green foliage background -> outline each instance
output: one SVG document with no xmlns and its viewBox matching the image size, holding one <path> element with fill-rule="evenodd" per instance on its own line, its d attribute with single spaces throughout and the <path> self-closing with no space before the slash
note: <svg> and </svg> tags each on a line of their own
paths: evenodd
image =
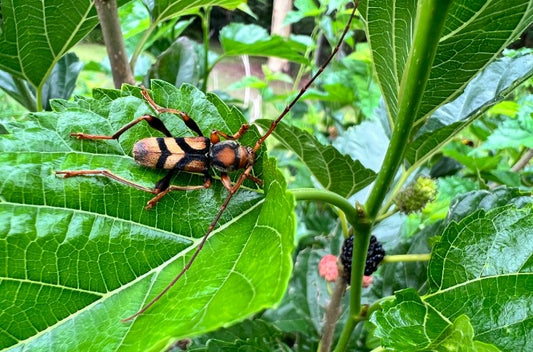
<svg viewBox="0 0 533 352">
<path fill-rule="evenodd" d="M 435 44 L 435 58 L 430 67 L 422 67 L 428 84 L 406 81 L 416 46 L 416 21 L 436 14 L 417 13 L 419 1 L 391 2 L 361 0 L 352 30 L 364 29 L 369 44 L 346 41 L 356 52 L 334 61 L 304 97 L 318 102 L 298 105 L 273 133 L 279 144 L 261 149 L 253 173 L 265 181 L 262 189 L 249 181 L 239 190 L 190 271 L 151 309 L 130 323 L 119 321 L 137 311 L 165 287 L 187 262 L 228 193 L 219 182 L 203 192 L 173 192 L 149 211 L 142 208 L 151 195 L 101 177 L 62 178 L 55 175 L 58 170 L 109 169 L 122 177 L 150 188 L 164 173 L 137 167 L 131 156 L 132 145 L 141 138 L 161 135 L 140 123 L 116 141 L 81 141 L 68 136 L 73 132 L 110 135 L 135 117 L 153 112 L 136 87 L 125 85 L 121 90 L 95 89 L 90 96 L 70 96 L 83 65 L 69 50 L 97 25 L 97 17 L 91 1 L 30 0 L 23 7 L 15 1 L 1 1 L 0 88 L 33 113 L 17 118 L 6 116 L 0 122 L 0 262 L 0 347 L 9 350 L 165 350 L 179 339 L 195 337 L 191 351 L 237 349 L 305 351 L 318 349 L 332 286 L 317 275 L 317 263 L 324 254 L 336 254 L 351 225 L 360 232 L 355 202 L 365 205 L 378 175 L 391 169 L 395 181 L 384 189 L 372 230 L 386 248 L 389 261 L 382 265 L 369 289 L 352 288 L 343 300 L 344 310 L 333 333 L 339 350 L 436 351 L 518 351 L 533 343 L 531 262 L 533 255 L 531 201 L 532 167 L 515 170 L 511 167 L 531 151 L 533 53 L 529 50 L 501 52 L 533 22 L 533 0 L 452 0 L 440 35 L 425 33 L 427 42 Z M 180 35 L 192 22 L 181 17 L 194 14 L 208 27 L 210 6 L 249 11 L 241 0 L 198 2 L 186 1 L 119 2 L 126 9 L 144 8 L 145 17 L 134 11 L 122 12 L 126 44 L 138 79 L 150 83 L 151 95 L 158 104 L 189 112 L 206 136 L 214 128 L 233 134 L 247 120 L 248 111 L 231 106 L 216 94 L 202 92 L 215 64 L 230 57 L 245 55 L 285 57 L 301 67 L 295 79 L 263 69 L 264 77 L 246 77 L 235 86 L 258 89 L 265 102 L 281 110 L 291 94 L 270 88 L 274 80 L 294 83 L 295 88 L 304 74 L 313 67 L 313 51 L 321 36 L 334 45 L 350 11 L 340 11 L 347 2 L 299 0 L 287 19 L 288 23 L 311 17 L 316 29 L 308 36 L 277 37 L 258 26 L 232 23 L 220 32 L 220 52 L 206 52 L 204 46 Z M 438 197 L 420 212 L 407 216 L 394 209 L 394 196 L 415 177 L 428 174 L 438 180 Z M 392 168 L 387 147 L 402 123 L 407 87 L 415 93 L 421 105 L 403 141 L 400 168 Z M 355 290 L 369 309 L 356 328 L 350 313 Z M 175 136 L 192 135 L 174 114 L 160 116 Z M 395 255 L 432 253 L 430 262 L 394 262 Z M 187 185 L 203 183 L 200 175 L 179 174 L 172 183 Z M 255 126 L 239 141 L 252 146 L 260 135 Z M 89 68 L 106 73 L 105 65 L 92 63 Z M 266 129 L 271 122 L 261 118 L 255 125 Z M 378 107 L 378 86 L 383 98 Z M 289 167 L 280 172 L 277 163 Z"/>
</svg>

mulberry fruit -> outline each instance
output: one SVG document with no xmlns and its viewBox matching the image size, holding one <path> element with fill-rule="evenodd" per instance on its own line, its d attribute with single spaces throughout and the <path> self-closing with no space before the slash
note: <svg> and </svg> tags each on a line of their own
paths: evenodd
<svg viewBox="0 0 533 352">
<path fill-rule="evenodd" d="M 428 177 L 420 176 L 416 181 L 405 188 L 395 197 L 394 201 L 402 213 L 409 214 L 420 211 L 425 207 L 427 203 L 432 201 L 436 198 L 437 188 L 435 181 Z"/>
<path fill-rule="evenodd" d="M 364 275 L 369 276 L 376 271 L 379 264 L 383 259 L 385 255 L 385 252 L 380 242 L 378 242 L 376 237 L 372 235 L 370 239 L 370 243 L 366 259 Z M 352 235 L 344 241 L 341 252 L 340 258 L 342 264 L 344 268 L 344 276 L 348 283 L 350 283 L 351 271 L 351 267 L 353 252 L 353 244 L 354 236 Z"/>
</svg>

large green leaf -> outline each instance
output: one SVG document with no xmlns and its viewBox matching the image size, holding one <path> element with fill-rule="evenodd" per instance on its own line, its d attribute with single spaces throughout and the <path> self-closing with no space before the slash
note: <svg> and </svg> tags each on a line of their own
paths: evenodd
<svg viewBox="0 0 533 352">
<path fill-rule="evenodd" d="M 248 25 L 240 23 L 235 23 L 225 26 L 220 33 L 220 41 L 226 56 L 246 55 L 265 56 L 271 56 L 283 58 L 300 63 L 308 63 L 308 60 L 301 54 L 306 51 L 307 47 L 303 43 L 276 35 L 270 36 L 266 30 L 259 26 L 250 24 Z"/>
<path fill-rule="evenodd" d="M 322 145 L 315 137 L 304 131 L 294 126 L 289 126 L 283 123 L 279 123 L 273 133 L 273 134 L 285 147 L 294 152 L 303 161 L 323 187 L 344 197 L 349 197 L 369 184 L 375 179 L 375 173 L 371 170 L 366 168 L 357 160 L 354 161 L 350 156 L 342 155 L 338 150 L 331 146 Z M 271 120 L 258 120 L 256 123 L 266 129 L 270 128 Z"/>
<path fill-rule="evenodd" d="M 475 334 L 469 319 L 466 315 L 461 315 L 452 321 L 443 316 L 430 305 L 423 302 L 413 289 L 406 289 L 397 293 L 394 301 L 382 303 L 383 311 L 378 312 L 372 316 L 371 321 L 377 326 L 374 332 L 377 337 L 381 338 L 382 345 L 387 347 L 387 351 L 409 351 L 416 352 L 429 351 L 444 352 L 448 351 L 467 352 L 495 352 L 500 350 L 494 346 L 475 340 Z"/>
<path fill-rule="evenodd" d="M 0 270 L 0 301 L 3 307 L 0 313 L 0 346 L 32 350 L 160 350 L 176 339 L 193 336 L 242 319 L 277 302 L 282 298 L 290 276 L 294 228 L 293 199 L 285 190 L 285 182 L 276 169 L 273 161 L 260 156 L 254 172 L 265 180 L 264 193 L 253 187 L 253 182 L 239 190 L 201 253 L 185 276 L 156 304 L 132 322 L 124 323 L 120 320 L 134 313 L 161 291 L 188 261 L 228 192 L 215 180 L 212 188 L 200 191 L 175 192 L 165 197 L 152 210 L 145 210 L 144 205 L 151 195 L 102 177 L 79 177 L 64 179 L 53 174 L 56 170 L 108 169 L 125 178 L 150 187 L 162 176 L 161 172 L 140 168 L 130 157 L 133 143 L 140 138 L 161 134 L 150 130 L 143 122 L 126 132 L 119 141 L 81 141 L 69 137 L 70 132 L 109 134 L 135 117 L 152 111 L 140 97 L 138 88 L 125 86 L 121 92 L 110 90 L 97 92 L 98 99 L 82 99 L 75 102 L 55 102 L 54 107 L 58 111 L 33 115 L 27 122 L 6 124 L 10 134 L 0 136 L 0 257 L 3 263 Z M 152 96 L 159 104 L 187 111 L 199 124 L 204 134 L 215 128 L 234 133 L 244 121 L 239 111 L 226 107 L 215 95 L 205 95 L 191 86 L 176 87 L 154 80 Z M 169 129 L 177 136 L 193 135 L 175 115 L 163 114 L 162 118 Z M 179 174 L 173 184 L 202 184 L 202 175 Z M 242 137 L 243 144 L 251 145 L 259 134 L 253 128 Z"/>
<path fill-rule="evenodd" d="M 26 80 L 35 87 L 41 86 L 56 63 L 65 53 L 88 33 L 99 22 L 93 7 L 93 1 L 87 0 L 70 1 L 58 0 L 29 0 L 22 3 L 12 0 L 1 1 L 2 25 L 2 35 L 0 39 L 0 69 L 4 70 Z"/>
<path fill-rule="evenodd" d="M 70 98 L 74 90 L 79 73 L 83 67 L 83 63 L 79 61 L 79 59 L 75 53 L 70 52 L 61 57 L 61 58 L 53 68 L 50 74 L 44 84 L 42 90 L 42 102 L 45 110 L 51 110 L 50 101 L 55 98 L 66 99 Z"/>
<path fill-rule="evenodd" d="M 533 0 L 459 0 L 453 2 L 448 13 L 429 79 L 424 92 L 420 92 L 423 96 L 417 119 L 423 118 L 440 106 L 458 96 L 469 81 L 494 59 L 496 55 L 521 33 L 533 20 Z M 367 23 L 367 33 L 374 54 L 375 66 L 389 114 L 394 121 L 397 115 L 401 81 L 413 39 L 415 18 L 417 14 L 417 0 L 410 0 L 399 3 L 394 1 L 377 3 L 369 0 L 363 0 L 359 7 Z"/>
<path fill-rule="evenodd" d="M 504 57 L 492 63 L 470 82 L 461 95 L 453 101 L 441 107 L 433 113 L 426 123 L 418 132 L 413 141 L 407 148 L 406 157 L 411 164 L 427 158 L 444 145 L 458 132 L 492 106 L 505 98 L 517 86 L 533 75 L 533 53 L 511 57 Z"/>
<path fill-rule="evenodd" d="M 463 315 L 469 317 L 475 333 L 474 339 L 508 351 L 520 351 L 533 343 L 533 277 L 532 273 L 533 243 L 529 238 L 533 229 L 532 202 L 519 209 L 512 205 L 500 207 L 487 211 L 481 209 L 464 218 L 459 222 L 451 222 L 444 231 L 441 239 L 434 248 L 428 269 L 428 294 L 420 299 L 414 291 L 403 291 L 396 294 L 396 301 L 384 305 L 385 309 L 372 316 L 371 320 L 377 327 L 376 334 L 381 337 L 383 345 L 399 350 L 407 344 L 420 348 L 432 346 L 448 334 L 450 325 Z"/>
<path fill-rule="evenodd" d="M 293 351 L 284 342 L 284 333 L 269 323 L 263 320 L 257 319 L 253 320 L 246 320 L 240 323 L 227 328 L 220 329 L 214 332 L 204 335 L 193 341 L 188 351 L 192 352 L 209 351 L 276 351 L 280 352 L 285 351 L 289 352 Z"/>
<path fill-rule="evenodd" d="M 47 77 L 42 87 L 42 104 L 45 110 L 50 110 L 51 99 L 59 98 L 62 99 L 69 99 L 74 89 L 76 81 L 79 73 L 83 67 L 76 54 L 71 51 L 58 60 Z M 37 107 L 34 87 L 22 79 L 16 76 L 0 70 L 0 88 L 30 111 L 36 111 Z"/>
<path fill-rule="evenodd" d="M 368 169 L 379 172 L 389 143 L 389 138 L 381 123 L 376 120 L 371 121 L 364 121 L 357 125 L 350 127 L 336 138 L 332 144 L 340 153 L 349 155 L 353 160 L 357 160 Z"/>
<path fill-rule="evenodd" d="M 30 111 L 36 111 L 36 100 L 34 92 L 31 87 L 27 82 L 22 79 L 15 76 L 7 72 L 0 70 L 0 88 L 13 99 Z"/>
<path fill-rule="evenodd" d="M 150 12 L 153 20 L 156 24 L 173 18 L 182 16 L 182 15 L 194 13 L 204 7 L 220 6 L 229 9 L 234 9 L 246 0 L 209 0 L 205 1 L 183 0 L 143 0 Z"/>
<path fill-rule="evenodd" d="M 490 209 L 506 205 L 513 204 L 518 207 L 521 207 L 532 202 L 531 194 L 523 191 L 517 188 L 510 188 L 501 186 L 490 190 L 475 190 L 458 195 L 453 201 L 450 207 L 450 211 L 446 220 L 447 221 L 458 221 L 480 209 L 490 210 Z M 458 187 L 454 185 L 456 191 Z"/>
<path fill-rule="evenodd" d="M 200 58 L 197 52 L 197 47 L 200 45 L 186 37 L 180 37 L 175 41 L 162 53 L 158 56 L 156 61 L 151 67 L 145 80 L 160 79 L 172 83 L 177 87 L 184 83 L 188 83 L 197 86 L 201 76 L 201 71 Z"/>
</svg>

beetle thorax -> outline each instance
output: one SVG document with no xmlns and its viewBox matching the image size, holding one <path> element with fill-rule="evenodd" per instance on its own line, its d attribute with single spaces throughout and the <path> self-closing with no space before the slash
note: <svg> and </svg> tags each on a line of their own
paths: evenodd
<svg viewBox="0 0 533 352">
<path fill-rule="evenodd" d="M 211 166 L 216 169 L 222 172 L 231 172 L 235 170 L 245 168 L 253 164 L 255 160 L 255 154 L 252 149 L 253 148 L 243 146 L 232 140 L 227 140 L 211 145 L 210 156 Z"/>
</svg>

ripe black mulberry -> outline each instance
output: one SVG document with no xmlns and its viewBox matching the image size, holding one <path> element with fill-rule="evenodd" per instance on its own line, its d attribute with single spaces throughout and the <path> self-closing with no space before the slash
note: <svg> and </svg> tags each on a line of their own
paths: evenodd
<svg viewBox="0 0 533 352">
<path fill-rule="evenodd" d="M 370 239 L 370 243 L 366 259 L 364 275 L 369 276 L 376 271 L 379 264 L 383 259 L 385 255 L 385 251 L 380 243 L 378 242 L 376 237 L 373 234 Z M 353 252 L 353 244 L 354 236 L 352 235 L 344 241 L 341 252 L 340 258 L 342 264 L 344 268 L 344 275 L 348 283 L 350 283 L 351 271 L 351 267 Z"/>
</svg>

